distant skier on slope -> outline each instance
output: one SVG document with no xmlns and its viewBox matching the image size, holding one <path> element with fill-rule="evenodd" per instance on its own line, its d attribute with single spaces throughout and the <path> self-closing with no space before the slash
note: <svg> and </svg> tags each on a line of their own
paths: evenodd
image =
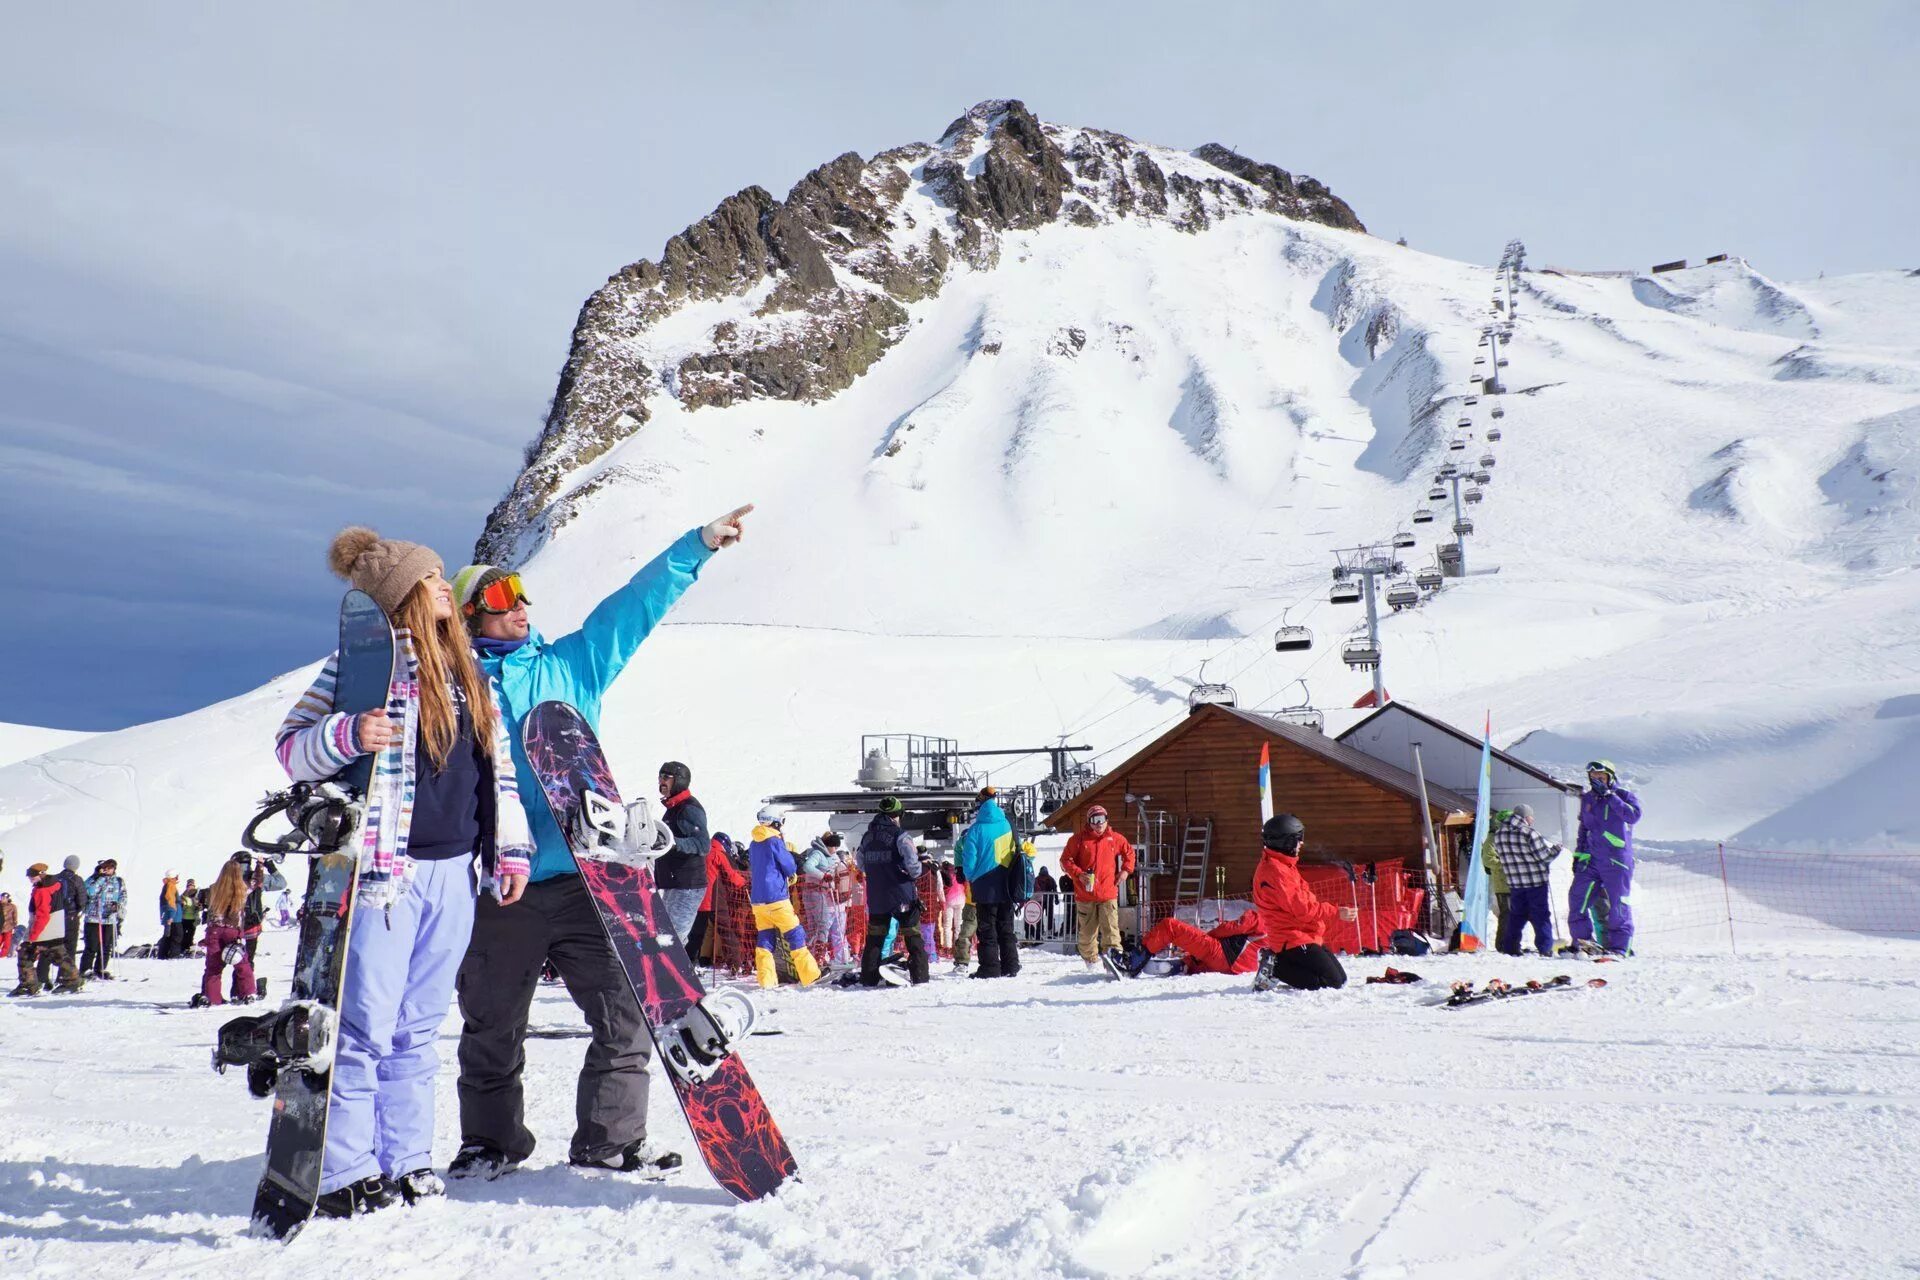
<svg viewBox="0 0 1920 1280">
<path fill-rule="evenodd" d="M 1184 974 L 1249 974 L 1257 968 L 1265 931 L 1257 909 L 1250 909 L 1233 920 L 1223 921 L 1208 931 L 1171 916 L 1156 923 L 1129 956 L 1126 968 L 1129 976 L 1139 976 L 1152 958 L 1170 947 L 1178 946 L 1184 955 Z"/>
<path fill-rule="evenodd" d="M 1266 934 L 1254 989 L 1267 991 L 1279 983 L 1302 990 L 1344 986 L 1347 975 L 1335 956 L 1322 943 L 1326 926 L 1336 919 L 1351 921 L 1357 918 L 1356 910 L 1320 901 L 1297 868 L 1305 837 L 1304 823 L 1289 813 L 1267 820 L 1261 831 L 1263 850 L 1254 878 L 1254 902 Z"/>
<path fill-rule="evenodd" d="M 1596 760 L 1587 765 L 1589 788 L 1582 796 L 1574 859 L 1574 878 L 1569 894 L 1569 930 L 1576 946 L 1589 941 L 1612 953 L 1630 953 L 1634 927 L 1630 904 L 1631 882 L 1635 863 L 1631 829 L 1642 817 L 1641 805 L 1633 793 L 1619 786 L 1617 768 L 1608 760 Z"/>
<path fill-rule="evenodd" d="M 570 1163 L 625 1172 L 657 1172 L 679 1165 L 678 1154 L 655 1151 L 647 1142 L 648 1066 L 653 1042 L 563 834 L 555 824 L 521 743 L 521 723 L 537 704 L 548 699 L 569 702 L 598 733 L 603 696 L 642 644 L 717 551 L 740 541 L 750 504 L 684 534 L 592 609 L 580 629 L 549 642 L 530 624 L 528 596 L 517 573 L 488 564 L 468 564 L 454 576 L 456 598 L 482 669 L 489 676 L 504 719 L 535 848 L 526 896 L 513 913 L 483 901 L 476 913 L 473 942 L 461 970 L 459 989 L 464 1025 L 459 1048 L 462 1146 L 449 1171 L 452 1177 L 496 1177 L 524 1162 L 536 1141 L 524 1123 L 524 1043 L 534 994 L 544 962 L 551 961 L 588 1020 L 591 1034 L 578 1084 Z M 676 934 L 687 937 L 703 897 L 698 891 L 706 881 L 703 855 L 670 861 L 677 883 L 662 885 Z"/>
</svg>

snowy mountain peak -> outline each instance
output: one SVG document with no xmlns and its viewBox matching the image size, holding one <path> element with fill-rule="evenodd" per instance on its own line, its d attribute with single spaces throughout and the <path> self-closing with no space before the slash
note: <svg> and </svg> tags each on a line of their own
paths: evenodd
<svg viewBox="0 0 1920 1280">
<path fill-rule="evenodd" d="M 667 242 L 658 260 L 626 265 L 584 304 L 548 419 L 513 487 L 491 515 L 475 552 L 484 559 L 519 563 L 571 517 L 594 488 L 565 490 L 570 476 L 649 423 L 662 396 L 694 410 L 755 399 L 818 402 L 845 390 L 895 344 L 907 329 L 907 305 L 939 294 L 955 273 L 994 269 L 1007 233 L 1052 227 L 1091 228 L 1126 222 L 1160 223 L 1198 234 L 1237 214 L 1257 211 L 1358 232 L 1365 229 L 1351 208 L 1317 180 L 1249 159 L 1216 142 L 1189 153 L 1143 144 L 1113 132 L 1043 123 L 1016 99 L 979 103 L 950 124 L 937 143 L 903 145 L 866 160 L 847 152 L 804 176 L 781 202 L 759 186 L 745 188 Z"/>
</svg>

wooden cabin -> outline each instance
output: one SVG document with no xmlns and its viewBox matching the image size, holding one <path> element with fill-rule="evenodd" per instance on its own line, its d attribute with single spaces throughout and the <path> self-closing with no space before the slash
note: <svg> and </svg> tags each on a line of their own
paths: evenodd
<svg viewBox="0 0 1920 1280">
<path fill-rule="evenodd" d="M 1275 813 L 1295 813 L 1307 827 L 1305 862 L 1400 863 L 1417 876 L 1424 856 L 1419 783 L 1411 773 L 1318 733 L 1253 712 L 1216 704 L 1197 707 L 1189 716 L 1044 819 L 1058 833 L 1079 830 L 1090 805 L 1104 805 L 1114 828 L 1134 842 L 1144 856 L 1156 849 L 1165 879 L 1146 888 L 1146 898 L 1172 897 L 1183 845 L 1211 825 L 1204 894 L 1247 897 L 1261 850 L 1258 769 L 1262 745 L 1269 747 Z M 1429 783 L 1426 803 L 1437 836 L 1451 813 L 1472 813 L 1472 800 Z"/>
</svg>

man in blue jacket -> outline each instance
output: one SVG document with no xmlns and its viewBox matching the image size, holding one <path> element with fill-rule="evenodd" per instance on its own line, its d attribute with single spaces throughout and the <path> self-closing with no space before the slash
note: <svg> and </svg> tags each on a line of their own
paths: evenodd
<svg viewBox="0 0 1920 1280">
<path fill-rule="evenodd" d="M 535 1139 L 524 1123 L 524 1043 L 532 999 L 544 964 L 551 962 L 589 1022 L 591 1036 L 576 1091 L 576 1125 L 568 1158 L 577 1166 L 659 1174 L 682 1163 L 677 1153 L 655 1151 L 646 1141 L 650 1035 L 563 836 L 543 799 L 521 743 L 520 723 L 538 702 L 557 699 L 573 705 L 597 729 L 604 692 L 715 552 L 740 540 L 748 504 L 682 536 L 592 611 L 580 629 L 549 643 L 531 625 L 519 575 L 491 565 L 468 565 L 454 577 L 455 595 L 509 727 L 514 760 L 535 848 L 525 895 L 509 909 L 482 895 L 457 986 L 464 1025 L 459 1050 L 462 1147 L 449 1168 L 450 1177 L 496 1177 L 520 1165 L 534 1150 Z"/>
<path fill-rule="evenodd" d="M 957 861 L 970 889 L 979 919 L 977 945 L 980 964 L 972 976 L 976 978 L 1016 977 L 1021 967 L 1014 921 L 1014 890 L 1010 868 L 1019 852 L 1012 828 L 995 799 L 996 789 L 990 786 L 981 790 L 973 821 L 956 844 Z"/>
</svg>

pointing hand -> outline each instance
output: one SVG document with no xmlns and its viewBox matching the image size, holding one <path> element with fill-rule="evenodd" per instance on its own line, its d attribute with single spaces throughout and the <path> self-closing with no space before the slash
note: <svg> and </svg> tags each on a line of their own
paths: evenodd
<svg viewBox="0 0 1920 1280">
<path fill-rule="evenodd" d="M 709 550 L 717 551 L 740 541 L 744 534 L 744 517 L 754 510 L 754 504 L 748 503 L 706 524 L 701 531 L 702 540 Z"/>
</svg>

